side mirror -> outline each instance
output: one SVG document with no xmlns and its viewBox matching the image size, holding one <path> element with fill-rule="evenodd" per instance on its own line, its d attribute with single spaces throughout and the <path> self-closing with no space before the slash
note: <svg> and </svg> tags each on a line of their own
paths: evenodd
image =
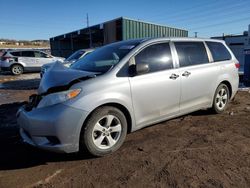
<svg viewBox="0 0 250 188">
<path fill-rule="evenodd" d="M 136 65 L 136 72 L 138 75 L 143 74 L 149 72 L 149 65 L 144 63 L 142 64 L 140 64 Z"/>
<path fill-rule="evenodd" d="M 139 75 L 149 72 L 149 65 L 144 63 L 136 65 L 133 65 L 135 64 L 129 66 L 129 75 L 132 76 Z"/>
</svg>

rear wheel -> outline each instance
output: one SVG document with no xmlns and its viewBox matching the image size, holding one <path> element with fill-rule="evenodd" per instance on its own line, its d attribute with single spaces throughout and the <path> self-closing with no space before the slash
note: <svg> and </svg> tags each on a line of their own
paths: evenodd
<svg viewBox="0 0 250 188">
<path fill-rule="evenodd" d="M 212 111 L 215 113 L 222 113 L 226 108 L 229 101 L 230 97 L 229 89 L 228 89 L 227 85 L 223 84 L 220 84 L 216 90 L 214 97 Z"/>
<path fill-rule="evenodd" d="M 80 140 L 80 152 L 84 152 L 86 150 L 91 154 L 95 156 L 103 156 L 113 152 L 120 148 L 124 141 L 127 133 L 127 123 L 126 118 L 122 112 L 118 108 L 111 107 L 105 106 L 107 107 L 102 107 L 93 112 L 91 116 L 87 122 L 81 133 Z"/>
<path fill-rule="evenodd" d="M 14 75 L 19 75 L 23 73 L 23 67 L 20 65 L 16 64 L 12 66 L 11 69 L 11 73 Z"/>
</svg>

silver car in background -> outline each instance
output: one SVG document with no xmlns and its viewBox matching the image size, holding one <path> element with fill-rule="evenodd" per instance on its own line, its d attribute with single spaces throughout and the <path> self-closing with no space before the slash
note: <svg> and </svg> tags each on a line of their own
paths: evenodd
<svg viewBox="0 0 250 188">
<path fill-rule="evenodd" d="M 70 67 L 73 63 L 89 54 L 93 51 L 95 50 L 93 49 L 81 49 L 75 52 L 66 59 L 65 60 L 62 64 L 67 67 Z M 40 74 L 41 79 L 42 78 L 44 74 L 55 62 L 47 64 L 46 64 L 42 66 Z"/>
<path fill-rule="evenodd" d="M 15 75 L 19 75 L 23 73 L 24 72 L 39 72 L 41 69 L 42 65 L 52 62 L 57 61 L 64 61 L 64 58 L 59 57 L 55 57 L 51 55 L 41 51 L 37 50 L 7 50 L 2 56 L 0 60 L 0 67 L 2 71 L 11 71 L 11 73 Z"/>
<path fill-rule="evenodd" d="M 127 134 L 150 125 L 202 109 L 209 109 L 215 113 L 223 113 L 228 103 L 236 94 L 239 82 L 238 71 L 239 63 L 230 50 L 223 41 L 207 39 L 177 38 L 158 38 L 156 39 L 141 39 L 118 42 L 99 48 L 86 57 L 73 64 L 70 69 L 65 67 L 59 63 L 55 63 L 44 76 L 41 81 L 37 95 L 31 96 L 30 102 L 17 112 L 17 120 L 20 127 L 20 134 L 25 142 L 43 149 L 59 152 L 82 152 L 87 151 L 95 156 L 103 156 L 117 150 L 123 143 Z"/>
</svg>

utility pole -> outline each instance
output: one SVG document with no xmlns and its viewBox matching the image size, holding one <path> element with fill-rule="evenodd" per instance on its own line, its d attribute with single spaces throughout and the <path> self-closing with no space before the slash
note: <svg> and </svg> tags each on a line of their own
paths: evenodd
<svg viewBox="0 0 250 188">
<path fill-rule="evenodd" d="M 197 38 L 198 32 L 194 32 L 195 34 L 195 38 Z"/>
<path fill-rule="evenodd" d="M 89 21 L 88 12 L 87 14 L 87 25 L 89 32 L 89 48 L 92 48 L 92 39 L 91 30 L 89 26 Z"/>
</svg>

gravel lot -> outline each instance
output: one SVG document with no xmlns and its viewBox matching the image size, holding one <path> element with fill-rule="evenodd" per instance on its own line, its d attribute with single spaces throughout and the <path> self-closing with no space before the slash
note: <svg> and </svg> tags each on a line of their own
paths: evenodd
<svg viewBox="0 0 250 188">
<path fill-rule="evenodd" d="M 249 91 L 242 91 L 237 94 L 235 100 L 231 102 L 226 112 L 219 115 L 214 115 L 210 114 L 206 111 L 201 111 L 155 125 L 133 133 L 129 134 L 123 146 L 116 152 L 108 156 L 101 158 L 93 158 L 90 156 L 79 156 L 75 154 L 56 154 L 43 151 L 25 145 L 21 143 L 19 138 L 15 115 L 18 108 L 22 105 L 22 101 L 27 100 L 29 95 L 36 92 L 35 89 L 39 83 L 39 74 L 33 77 L 27 74 L 23 80 L 21 75 L 17 80 L 1 81 L 6 77 L 11 78 L 11 76 L 5 75 L 0 75 L 0 82 L 3 89 L 0 89 L 0 187 L 93 187 L 189 187 L 200 187 L 204 188 L 217 187 L 231 187 L 250 188 L 250 95 Z"/>
</svg>

